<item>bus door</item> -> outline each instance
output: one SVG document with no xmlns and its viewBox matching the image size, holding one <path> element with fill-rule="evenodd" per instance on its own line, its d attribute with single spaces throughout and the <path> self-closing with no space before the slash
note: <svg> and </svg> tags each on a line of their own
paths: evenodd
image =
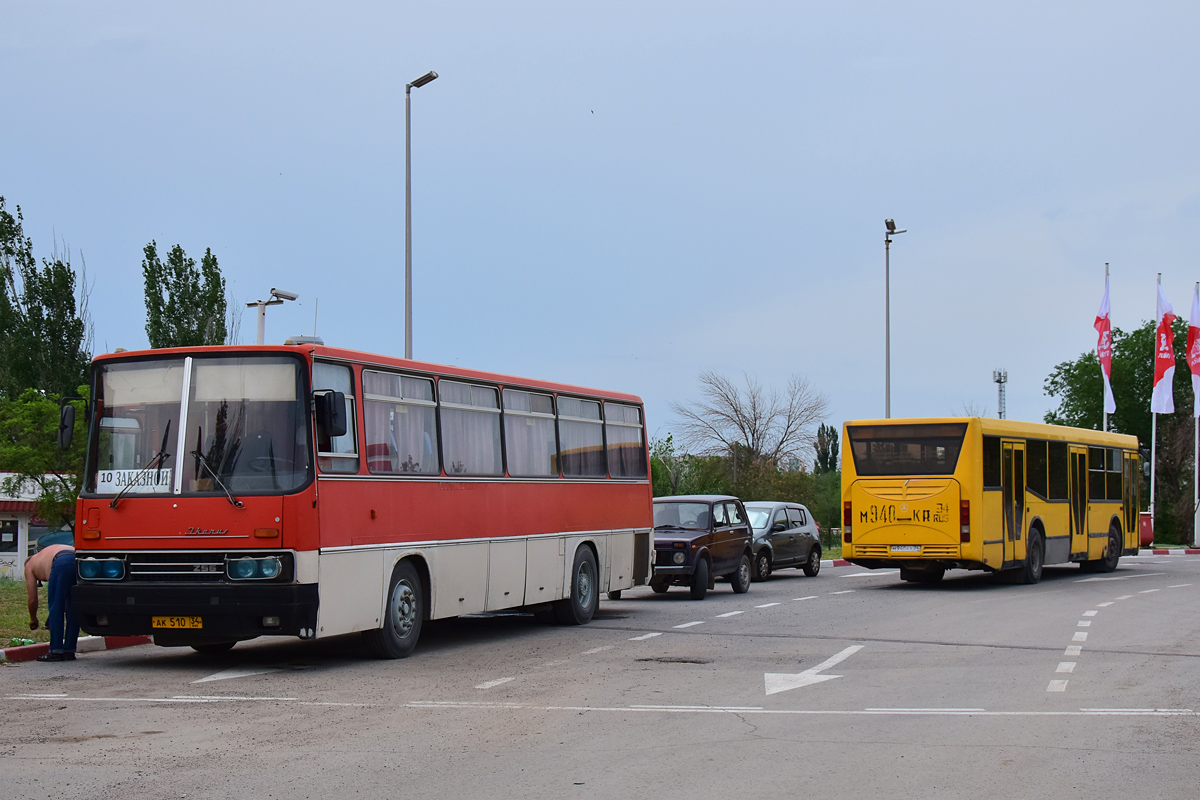
<svg viewBox="0 0 1200 800">
<path fill-rule="evenodd" d="M 1138 455 L 1126 452 L 1124 456 L 1123 467 L 1123 485 L 1122 498 L 1124 514 L 1125 547 L 1137 547 L 1140 542 L 1140 536 L 1138 490 L 1140 479 L 1138 468 Z"/>
<path fill-rule="evenodd" d="M 1071 536 L 1071 555 L 1082 554 L 1086 555 L 1088 548 L 1088 483 L 1087 448 L 1082 446 L 1070 446 L 1068 454 L 1069 464 L 1069 484 Z"/>
<path fill-rule="evenodd" d="M 1025 514 L 1025 442 L 1002 442 L 1002 470 L 1001 481 L 1004 528 L 1004 561 L 1012 561 L 1024 558 L 1024 546 L 1022 542 Z"/>
</svg>

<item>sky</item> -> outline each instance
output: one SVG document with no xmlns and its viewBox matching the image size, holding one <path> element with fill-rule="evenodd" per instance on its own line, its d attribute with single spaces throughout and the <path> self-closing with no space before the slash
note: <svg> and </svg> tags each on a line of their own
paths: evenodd
<svg viewBox="0 0 1200 800">
<path fill-rule="evenodd" d="M 0 0 L 0 67 L 6 100 L 0 123 L 0 195 L 21 208 L 38 256 L 69 250 L 74 266 L 86 265 L 96 352 L 146 347 L 141 249 L 179 244 L 197 260 L 211 247 L 239 308 L 280 286 L 301 299 L 267 310 L 266 341 L 315 332 L 328 344 L 397 356 L 404 353 L 404 86 L 432 68 L 440 78 L 412 92 L 413 350 L 419 360 L 627 392 L 643 397 L 651 436 L 666 436 L 679 423 L 671 405 L 699 400 L 697 376 L 705 370 L 783 390 L 792 374 L 804 377 L 828 398 L 828 422 L 881 417 L 884 409 L 884 218 L 907 230 L 890 247 L 892 416 L 997 415 L 996 369 L 1007 369 L 1007 417 L 1038 421 L 1057 403 L 1042 390 L 1052 367 L 1095 347 L 1094 318 L 1110 263 L 1113 325 L 1130 330 L 1154 316 L 1156 273 L 1177 314 L 1186 318 L 1200 269 L 1200 115 L 1195 78 L 1200 72 L 1200 5 L 1186 3 L 1010 2 L 1005 4 L 828 2 L 383 3 L 28 3 Z M 240 341 L 254 342 L 256 315 L 248 310 L 240 321 Z"/>
</svg>

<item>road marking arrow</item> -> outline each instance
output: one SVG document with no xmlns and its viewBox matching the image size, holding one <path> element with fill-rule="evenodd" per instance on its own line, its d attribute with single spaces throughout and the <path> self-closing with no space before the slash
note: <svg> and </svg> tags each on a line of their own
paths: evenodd
<svg viewBox="0 0 1200 800">
<path fill-rule="evenodd" d="M 863 648 L 860 644 L 847 648 L 818 665 L 814 667 L 797 674 L 786 674 L 768 673 L 764 674 L 765 682 L 765 693 L 769 695 L 822 682 L 841 677 L 840 675 L 825 675 L 817 674 L 824 670 L 831 668 Z"/>
</svg>

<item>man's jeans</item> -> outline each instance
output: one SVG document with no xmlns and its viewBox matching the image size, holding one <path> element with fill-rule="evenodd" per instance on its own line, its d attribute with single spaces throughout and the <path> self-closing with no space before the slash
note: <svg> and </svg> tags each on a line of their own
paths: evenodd
<svg viewBox="0 0 1200 800">
<path fill-rule="evenodd" d="M 76 570 L 74 552 L 61 552 L 53 560 L 47 588 L 49 612 L 48 625 L 51 637 L 50 652 L 75 652 L 79 629 L 70 598 L 72 588 L 76 583 Z"/>
</svg>

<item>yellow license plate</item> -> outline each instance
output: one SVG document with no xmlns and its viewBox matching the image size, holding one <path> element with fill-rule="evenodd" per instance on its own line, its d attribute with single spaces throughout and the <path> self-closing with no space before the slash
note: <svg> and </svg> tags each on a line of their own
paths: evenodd
<svg viewBox="0 0 1200 800">
<path fill-rule="evenodd" d="M 152 616 L 152 628 L 175 629 L 202 629 L 202 618 L 198 616 Z"/>
</svg>

